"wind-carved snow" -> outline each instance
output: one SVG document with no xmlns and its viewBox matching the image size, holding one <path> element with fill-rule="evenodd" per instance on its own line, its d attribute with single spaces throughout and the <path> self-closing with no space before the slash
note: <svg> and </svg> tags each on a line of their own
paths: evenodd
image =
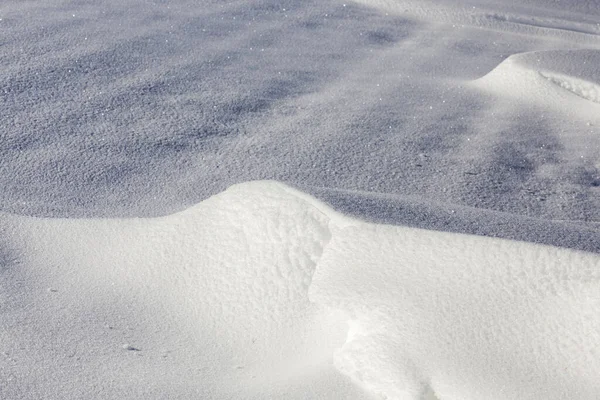
<svg viewBox="0 0 600 400">
<path fill-rule="evenodd" d="M 573 21 L 567 21 L 557 18 L 524 17 L 524 16 L 496 13 L 490 14 L 485 15 L 483 16 L 491 21 L 520 25 L 526 27 L 558 30 L 566 32 L 596 35 L 600 35 L 600 25 L 586 24 Z"/>
<path fill-rule="evenodd" d="M 517 54 L 509 57 L 483 77 L 472 82 L 473 86 L 496 95 L 501 98 L 511 98 L 532 105 L 536 105 L 550 108 L 556 113 L 565 113 L 595 122 L 600 119 L 600 84 L 597 65 L 600 65 L 600 50 L 552 50 Z"/>
<path fill-rule="evenodd" d="M 336 373 L 330 362 L 332 351 L 343 343 L 346 329 L 343 316 L 310 302 L 307 294 L 317 260 L 330 237 L 328 217 L 275 182 L 236 186 L 185 211 L 164 218 L 111 220 L 42 219 L 0 215 L 0 249 L 8 249 L 1 267 L 2 312 L 0 316 L 0 350 L 20 362 L 14 364 L 0 356 L 1 398 L 10 399 L 119 398 L 123 399 L 158 398 L 200 399 L 263 398 L 330 398 L 330 391 L 361 400 L 361 393 Z M 286 395 L 290 386 L 294 386 L 295 397 Z"/>
<path fill-rule="evenodd" d="M 367 399 L 371 393 L 387 399 L 414 400 L 596 399 L 600 397 L 600 315 L 600 255 L 535 244 L 361 222 L 337 213 L 312 197 L 275 182 L 253 182 L 235 186 L 181 213 L 156 219 L 90 220 L 40 219 L 1 214 L 2 294 L 0 373 L 3 397 L 14 399 L 72 399 L 84 393 L 89 398 L 206 398 Z"/>
<path fill-rule="evenodd" d="M 548 80 L 564 89 L 569 91 L 578 96 L 597 103 L 600 103 L 600 86 L 592 82 L 591 82 L 571 76 L 556 74 L 549 72 L 540 71 L 540 75 Z"/>
</svg>

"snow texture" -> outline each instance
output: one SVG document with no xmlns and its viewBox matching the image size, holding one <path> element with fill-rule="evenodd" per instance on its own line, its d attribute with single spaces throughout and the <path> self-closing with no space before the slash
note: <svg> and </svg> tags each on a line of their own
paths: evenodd
<svg viewBox="0 0 600 400">
<path fill-rule="evenodd" d="M 83 1 L 79 0 L 7 1 L 0 5 L 2 33 L 0 57 L 0 186 L 0 206 L 3 211 L 24 215 L 59 217 L 153 217 L 181 211 L 237 183 L 262 179 L 279 180 L 320 198 L 344 213 L 379 222 L 529 241 L 599 252 L 600 139 L 597 104 L 590 100 L 597 96 L 600 7 L 596 1 L 522 1 L 470 0 L 466 2 L 366 0 L 345 3 L 331 0 L 171 1 Z M 479 87 L 480 78 L 504 71 L 509 76 Z M 582 97 L 578 103 L 566 88 Z M 534 63 L 536 55 L 543 57 L 539 66 Z M 561 80 L 555 85 L 543 76 Z"/>
<path fill-rule="evenodd" d="M 598 399 L 600 360 L 596 350 L 600 345 L 600 257 L 595 254 L 522 242 L 367 223 L 345 217 L 314 198 L 272 181 L 241 184 L 178 214 L 162 218 L 110 220 L 47 219 L 2 215 L 2 300 L 0 373 L 2 398 L 18 399 L 107 398 L 256 398 L 371 398 L 369 393 L 391 399 L 463 399 Z"/>
<path fill-rule="evenodd" d="M 600 247 L 600 8 L 599 0 L 355 0 L 154 0 L 5 0 L 0 3 L 0 363 L 0 399 L 255 399 L 586 400 L 599 398 L 598 258 Z"/>
<path fill-rule="evenodd" d="M 251 184 L 231 189 L 181 213 L 164 218 L 116 220 L 41 219 L 2 215 L 2 290 L 0 382 L 1 399 L 119 398 L 124 399 L 157 398 L 223 399 L 234 398 L 331 398 L 331 393 L 347 394 L 348 398 L 366 398 L 342 377 L 332 376 L 331 353 L 344 342 L 345 317 L 309 302 L 307 294 L 316 263 L 330 237 L 326 216 L 276 184 Z M 293 396 L 285 394 L 298 384 Z"/>
<path fill-rule="evenodd" d="M 517 242 L 388 226 L 358 224 L 344 230 L 332 239 L 320 261 L 310 291 L 313 300 L 347 312 L 351 319 L 347 341 L 335 356 L 336 367 L 384 398 L 420 400 L 429 389 L 441 399 L 596 399 L 600 393 L 600 359 L 594 350 L 600 347 L 600 319 L 595 316 L 600 305 L 600 260 L 598 256 Z"/>
</svg>

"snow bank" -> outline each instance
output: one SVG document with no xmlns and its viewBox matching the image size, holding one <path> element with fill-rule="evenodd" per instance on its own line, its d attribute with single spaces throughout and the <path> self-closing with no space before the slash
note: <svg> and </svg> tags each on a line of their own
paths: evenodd
<svg viewBox="0 0 600 400">
<path fill-rule="evenodd" d="M 2 398 L 19 399 L 107 398 L 300 399 L 371 399 L 370 393 L 393 399 L 596 399 L 600 394 L 600 358 L 595 351 L 600 345 L 599 291 L 600 259 L 598 255 L 520 242 L 365 223 L 340 215 L 313 198 L 275 182 L 255 182 L 238 185 L 181 213 L 154 219 L 100 219 L 90 220 L 38 219 L 4 214 L 0 218 L 1 277 L 0 372 Z"/>
</svg>

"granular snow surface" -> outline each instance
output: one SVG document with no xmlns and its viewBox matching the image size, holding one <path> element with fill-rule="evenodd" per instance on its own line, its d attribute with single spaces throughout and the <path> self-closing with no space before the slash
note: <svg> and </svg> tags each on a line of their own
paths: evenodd
<svg viewBox="0 0 600 400">
<path fill-rule="evenodd" d="M 567 0 L 354 0 L 159 0 L 4 0 L 0 7 L 0 400 L 109 399 L 596 400 L 600 398 L 600 71 L 600 1 Z"/>
</svg>

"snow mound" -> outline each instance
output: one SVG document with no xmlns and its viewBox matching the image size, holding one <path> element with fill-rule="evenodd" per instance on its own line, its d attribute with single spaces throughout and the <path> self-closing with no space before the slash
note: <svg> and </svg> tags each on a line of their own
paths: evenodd
<svg viewBox="0 0 600 400">
<path fill-rule="evenodd" d="M 599 114 L 600 92 L 600 51 L 594 50 L 556 50 L 524 53 L 514 55 L 506 59 L 490 72 L 474 82 L 475 86 L 495 93 L 501 96 L 514 98 L 529 102 L 544 104 L 582 114 L 590 118 L 597 119 Z"/>
<path fill-rule="evenodd" d="M 0 217 L 1 280 L 0 345 L 0 392 L 3 399 L 121 398 L 125 399 L 156 398 L 205 399 L 257 398 L 330 399 L 333 391 L 349 398 L 364 398 L 360 391 L 331 366 L 331 353 L 343 343 L 346 330 L 345 317 L 309 301 L 307 293 L 318 258 L 330 237 L 327 216 L 280 185 L 269 182 L 236 186 L 181 213 L 154 219 L 43 219 L 6 215 Z"/>
<path fill-rule="evenodd" d="M 0 214 L 0 338 L 1 397 L 13 399 L 113 398 L 292 399 L 369 399 L 374 394 L 391 399 L 489 400 L 526 399 L 597 399 L 600 395 L 600 356 L 596 351 L 600 346 L 600 255 L 521 242 L 366 223 L 338 214 L 316 199 L 275 182 L 253 182 L 235 186 L 181 213 L 155 219 L 44 219 Z"/>
<path fill-rule="evenodd" d="M 485 399 L 496 400 L 519 399 L 596 399 L 600 393 L 600 358 L 595 351 L 600 345 L 600 318 L 595 316 L 600 305 L 600 257 L 590 254 L 526 243 L 389 226 L 362 224 L 346 228 L 332 239 L 320 260 L 310 291 L 312 300 L 347 312 L 350 318 L 347 342 L 335 355 L 336 366 L 372 391 L 390 399 L 422 399 L 425 393 L 432 392 L 440 399 Z"/>
</svg>

